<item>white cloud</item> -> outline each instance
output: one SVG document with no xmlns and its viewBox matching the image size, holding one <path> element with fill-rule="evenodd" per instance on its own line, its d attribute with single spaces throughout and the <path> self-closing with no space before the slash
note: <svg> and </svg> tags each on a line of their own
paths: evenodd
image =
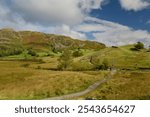
<svg viewBox="0 0 150 117">
<path fill-rule="evenodd" d="M 150 7 L 150 3 L 149 0 L 120 0 L 120 5 L 121 3 L 122 8 L 124 8 L 124 9 L 129 11 L 130 10 L 137 11 L 142 10 L 148 7 L 149 5 Z"/>
<path fill-rule="evenodd" d="M 108 0 L 79 0 L 79 6 L 83 11 L 88 12 L 92 10 L 90 9 L 101 9 L 101 6 L 104 4 L 108 3 Z"/>
<path fill-rule="evenodd" d="M 77 3 L 79 3 L 75 0 L 40 0 L 11 0 L 12 2 L 13 10 L 17 13 L 21 15 L 26 21 L 34 23 L 32 22 L 34 22 L 42 24 L 47 24 L 45 25 L 51 24 L 58 23 L 62 24 L 61 23 L 73 24 L 81 22 L 84 15 L 77 6 Z"/>
<path fill-rule="evenodd" d="M 129 28 L 126 26 L 120 25 L 120 24 L 108 21 L 95 18 L 91 17 L 87 17 L 83 20 L 88 21 L 88 25 L 87 23 L 80 25 L 79 24 L 76 28 L 76 30 L 85 32 L 96 31 L 101 31 L 102 32 L 118 28 L 126 30 L 127 29 Z"/>
<path fill-rule="evenodd" d="M 85 17 L 89 15 L 88 13 L 93 9 L 97 9 L 101 7 L 101 6 L 106 0 L 59 0 L 10 0 L 0 0 L 0 28 L 4 28 L 8 27 L 13 28 L 16 30 L 24 30 L 41 31 L 49 33 L 61 34 L 70 36 L 74 38 L 78 38 L 81 39 L 86 38 L 85 34 L 72 30 L 71 26 L 82 23 Z"/>
<path fill-rule="evenodd" d="M 119 45 L 132 44 L 138 42 L 138 41 L 143 42 L 144 42 L 146 46 L 150 45 L 150 33 L 144 30 L 135 30 L 127 26 L 122 25 L 117 23 L 107 21 L 94 18 L 91 18 L 89 17 L 85 19 L 87 21 L 91 23 L 87 24 L 83 24 L 75 27 L 75 29 L 76 31 L 87 32 L 85 33 L 94 31 L 93 33 L 93 37 L 95 37 L 95 41 L 98 41 L 110 46 L 115 45 Z"/>
<path fill-rule="evenodd" d="M 83 33 L 81 33 L 72 29 L 70 26 L 64 24 L 60 27 L 59 25 L 59 27 L 55 27 L 55 30 L 52 32 L 55 34 L 59 34 L 72 37 L 72 38 L 79 39 L 86 39 L 87 38 L 85 34 Z"/>
<path fill-rule="evenodd" d="M 91 10 L 92 9 L 99 9 L 104 2 L 108 0 L 41 0 L 7 0 L 10 1 L 10 6 L 9 6 L 13 13 L 16 13 L 22 16 L 25 21 L 35 23 L 35 22 L 38 23 L 48 25 L 53 24 L 65 24 L 72 25 L 77 24 L 83 21 L 83 18 L 88 15 L 88 14 Z"/>
<path fill-rule="evenodd" d="M 134 43 L 138 41 L 143 41 L 146 45 L 150 45 L 150 33 L 144 30 L 135 30 L 127 26 L 112 22 L 91 17 L 89 17 L 89 12 L 93 9 L 100 9 L 102 5 L 107 3 L 108 0 L 88 0 L 90 1 L 84 0 L 41 0 L 27 0 L 0 0 L 0 28 L 9 27 L 9 28 L 13 28 L 17 30 L 25 30 L 40 31 L 49 33 L 60 34 L 68 36 L 75 38 L 82 39 L 88 38 L 86 34 L 89 33 L 95 38 L 95 41 L 98 41 L 104 43 L 108 45 L 122 45 L 130 43 Z M 9 1 L 9 5 L 7 5 L 6 1 Z"/>
<path fill-rule="evenodd" d="M 101 33 L 95 33 L 93 34 L 95 37 L 97 41 L 103 42 L 108 45 L 112 46 L 113 45 L 118 45 L 116 46 L 121 45 L 132 44 L 138 42 L 138 41 L 143 42 L 144 42 L 147 47 L 150 43 L 150 33 L 146 32 L 148 31 L 138 30 L 134 30 L 130 29 L 126 30 L 118 29 L 113 30 L 115 31 L 111 30 L 113 31 L 108 31 Z"/>
</svg>

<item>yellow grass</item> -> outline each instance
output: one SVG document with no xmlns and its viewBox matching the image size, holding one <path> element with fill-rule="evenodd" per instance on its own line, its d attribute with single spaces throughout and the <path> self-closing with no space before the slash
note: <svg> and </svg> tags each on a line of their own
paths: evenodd
<svg viewBox="0 0 150 117">
<path fill-rule="evenodd" d="M 113 79 L 99 87 L 97 89 L 90 93 L 79 98 L 78 99 L 94 98 L 95 99 L 112 100 L 128 100 L 145 99 L 150 100 L 150 72 L 146 71 L 145 72 L 135 71 L 130 72 L 128 71 L 124 71 L 115 75 Z"/>
<path fill-rule="evenodd" d="M 40 65 L 39 63 L 31 62 L 11 61 L 0 61 L 0 67 L 1 71 L 0 76 L 0 99 L 40 99 L 67 94 L 80 91 L 85 89 L 90 85 L 103 78 L 104 75 L 103 72 L 98 72 L 100 71 L 94 72 L 81 72 L 61 71 L 53 71 L 40 69 L 36 69 L 31 66 L 37 65 L 35 64 Z M 25 67 L 22 66 L 25 64 L 29 64 L 29 66 Z M 49 64 L 51 63 L 46 63 Z"/>
</svg>

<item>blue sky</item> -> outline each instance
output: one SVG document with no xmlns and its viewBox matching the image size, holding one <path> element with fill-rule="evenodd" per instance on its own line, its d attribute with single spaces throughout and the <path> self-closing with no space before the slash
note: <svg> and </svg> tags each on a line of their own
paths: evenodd
<svg viewBox="0 0 150 117">
<path fill-rule="evenodd" d="M 148 21 L 150 21 L 150 14 L 150 9 L 148 8 L 146 8 L 137 12 L 136 12 L 133 10 L 127 11 L 123 9 L 122 8 L 120 4 L 119 0 L 110 0 L 108 4 L 102 7 L 102 10 L 99 9 L 93 10 L 92 11 L 90 14 L 91 16 L 106 20 L 114 22 L 118 22 L 118 23 L 132 27 L 135 29 L 144 29 L 149 31 L 150 33 L 150 22 L 149 23 L 148 25 Z"/>
<path fill-rule="evenodd" d="M 104 43 L 109 46 L 116 45 L 122 45 L 135 43 L 138 41 L 144 42 L 146 46 L 150 46 L 150 0 L 41 0 L 0 0 L 0 28 L 12 28 L 15 30 L 27 30 L 38 31 L 48 33 L 59 34 L 69 36 L 73 38 L 85 40 L 84 39 L 92 40 Z"/>
</svg>

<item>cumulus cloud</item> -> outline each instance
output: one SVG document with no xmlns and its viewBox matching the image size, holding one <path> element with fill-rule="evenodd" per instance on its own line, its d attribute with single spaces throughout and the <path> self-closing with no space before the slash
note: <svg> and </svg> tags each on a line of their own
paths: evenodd
<svg viewBox="0 0 150 117">
<path fill-rule="evenodd" d="M 98 41 L 106 44 L 111 46 L 112 45 L 122 45 L 130 43 L 134 43 L 138 41 L 143 41 L 146 45 L 150 45 L 150 33 L 144 30 L 135 30 L 127 26 L 112 22 L 95 18 L 89 16 L 89 12 L 90 13 L 92 9 L 101 9 L 102 5 L 103 5 L 107 4 L 108 0 L 41 0 L 27 0 L 0 0 L 0 28 L 6 28 L 4 27 L 13 28 L 17 30 L 25 30 L 40 31 L 48 33 L 59 34 L 60 34 L 80 39 L 88 39 L 88 35 L 86 34 L 90 33 L 95 41 Z M 131 2 L 138 1 L 136 0 L 135 0 Z"/>
<path fill-rule="evenodd" d="M 107 21 L 94 18 L 89 17 L 85 19 L 87 21 L 91 23 L 85 24 L 81 24 L 83 25 L 76 26 L 75 30 L 77 31 L 86 32 L 86 33 L 94 31 L 93 32 L 92 34 L 95 39 L 93 40 L 97 41 L 102 42 L 110 46 L 115 45 L 119 45 L 132 44 L 138 42 L 138 41 L 143 42 L 144 42 L 146 46 L 150 45 L 150 33 L 148 31 L 142 30 L 135 30 L 127 26 L 122 25 L 117 23 Z"/>
<path fill-rule="evenodd" d="M 41 31 L 49 33 L 61 34 L 70 36 L 74 38 L 77 38 L 81 39 L 86 38 L 85 34 L 75 31 L 70 28 L 74 25 L 76 25 L 82 23 L 84 19 L 92 9 L 96 9 L 101 8 L 101 6 L 106 0 L 41 0 L 0 0 L 0 27 L 5 28 L 9 27 L 13 28 L 17 30 L 24 30 Z"/>
<path fill-rule="evenodd" d="M 25 21 L 34 23 L 38 23 L 43 25 L 58 24 L 65 24 L 72 25 L 77 24 L 83 21 L 83 18 L 88 15 L 88 14 L 91 10 L 92 9 L 99 9 L 104 2 L 108 0 L 41 0 L 6 0 L 9 1 L 9 9 L 11 9 L 12 13 L 20 15 Z"/>
<path fill-rule="evenodd" d="M 150 7 L 150 1 L 148 0 L 120 0 L 120 5 L 121 3 L 122 8 L 124 8 L 124 9 L 129 11 L 130 10 L 137 11 L 147 8 L 149 5 Z"/>
<path fill-rule="evenodd" d="M 73 24 L 71 23 L 75 24 L 81 22 L 84 15 L 77 6 L 78 2 L 75 0 L 41 0 L 11 0 L 12 9 L 17 13 L 21 15 L 27 22 L 31 22 L 34 23 L 34 22 L 42 24 L 47 24 L 45 25 L 57 23 L 62 24 L 60 23 Z"/>
<path fill-rule="evenodd" d="M 55 34 L 62 34 L 63 35 L 72 37 L 76 39 L 86 39 L 87 38 L 85 34 L 83 33 L 81 33 L 72 29 L 70 26 L 64 24 L 60 27 L 59 25 L 59 27 L 55 27 L 55 30 L 52 32 Z"/>
<path fill-rule="evenodd" d="M 101 9 L 101 7 L 103 4 L 107 4 L 108 2 L 108 0 L 79 0 L 79 6 L 84 12 L 88 12 L 92 10 L 90 9 Z"/>
</svg>

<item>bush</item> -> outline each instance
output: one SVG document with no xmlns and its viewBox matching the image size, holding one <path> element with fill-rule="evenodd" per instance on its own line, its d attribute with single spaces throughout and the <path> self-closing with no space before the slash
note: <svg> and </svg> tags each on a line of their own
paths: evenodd
<svg viewBox="0 0 150 117">
<path fill-rule="evenodd" d="M 30 49 L 28 49 L 28 54 L 32 56 L 37 56 L 36 52 L 34 50 Z"/>
<path fill-rule="evenodd" d="M 96 58 L 92 60 L 92 63 L 94 67 L 94 70 L 107 70 L 109 68 L 109 64 L 107 59 L 103 59 L 103 61 L 97 58 Z"/>
<path fill-rule="evenodd" d="M 116 46 L 112 46 L 112 48 L 119 48 Z"/>
<path fill-rule="evenodd" d="M 18 55 L 22 53 L 23 51 L 23 49 L 21 48 L 0 48 L 1 49 L 0 53 L 0 57 L 8 56 L 13 55 Z"/>
<path fill-rule="evenodd" d="M 82 51 L 79 49 L 77 51 L 76 49 L 73 53 L 73 57 L 79 57 L 83 55 Z"/>
<path fill-rule="evenodd" d="M 104 59 L 102 63 L 101 69 L 106 70 L 109 68 L 109 64 L 107 59 Z"/>
<path fill-rule="evenodd" d="M 141 42 L 136 42 L 138 43 L 134 45 L 134 48 L 137 50 L 144 49 L 144 44 Z"/>
<path fill-rule="evenodd" d="M 23 49 L 21 48 L 15 48 L 12 53 L 14 55 L 18 55 L 22 53 L 23 51 Z"/>
<path fill-rule="evenodd" d="M 67 50 L 64 50 L 64 51 L 58 60 L 59 61 L 58 68 L 60 70 L 64 70 L 69 69 L 70 65 L 71 67 L 72 61 L 72 56 L 71 51 Z"/>
</svg>

